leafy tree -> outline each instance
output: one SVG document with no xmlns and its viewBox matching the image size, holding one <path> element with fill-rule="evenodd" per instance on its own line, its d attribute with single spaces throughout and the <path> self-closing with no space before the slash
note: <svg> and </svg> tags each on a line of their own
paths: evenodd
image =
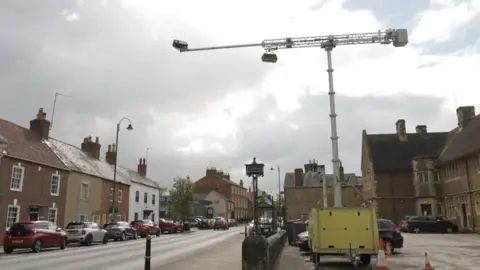
<svg viewBox="0 0 480 270">
<path fill-rule="evenodd" d="M 193 188 L 193 184 L 188 175 L 184 177 L 178 177 L 174 178 L 174 182 L 171 191 L 170 189 L 171 209 L 172 213 L 184 219 L 192 214 L 193 210 L 194 203 Z"/>
</svg>

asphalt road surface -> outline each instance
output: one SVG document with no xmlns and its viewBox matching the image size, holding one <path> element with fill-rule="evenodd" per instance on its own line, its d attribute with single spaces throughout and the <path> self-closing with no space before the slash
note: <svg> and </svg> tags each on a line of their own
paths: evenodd
<svg viewBox="0 0 480 270">
<path fill-rule="evenodd" d="M 64 251 L 57 248 L 43 251 L 37 254 L 29 252 L 15 252 L 11 254 L 0 254 L 0 269 L 11 270 L 46 270 L 57 269 L 80 270 L 100 269 L 105 270 L 138 270 L 143 269 L 144 265 L 145 247 L 146 239 L 140 239 L 123 242 L 110 242 L 106 245 L 98 244 L 87 247 L 79 246 L 69 246 Z M 243 231 L 243 227 L 234 227 L 226 231 L 200 230 L 189 233 L 166 235 L 152 238 L 152 259 L 151 261 L 152 269 L 179 261 L 183 260 L 195 254 L 199 250 L 204 250 L 209 247 L 217 246 Z"/>
</svg>

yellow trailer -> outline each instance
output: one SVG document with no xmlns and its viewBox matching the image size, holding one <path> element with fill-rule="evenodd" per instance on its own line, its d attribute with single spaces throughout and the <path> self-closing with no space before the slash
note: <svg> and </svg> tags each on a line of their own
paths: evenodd
<svg viewBox="0 0 480 270">
<path fill-rule="evenodd" d="M 349 256 L 353 264 L 357 265 L 359 260 L 364 265 L 369 265 L 371 260 L 371 256 L 377 254 L 379 237 L 376 214 L 374 209 L 361 207 L 355 208 L 315 208 L 311 210 L 309 218 L 308 230 L 309 236 L 309 244 L 312 263 L 313 261 L 318 269 L 321 256 Z"/>
</svg>

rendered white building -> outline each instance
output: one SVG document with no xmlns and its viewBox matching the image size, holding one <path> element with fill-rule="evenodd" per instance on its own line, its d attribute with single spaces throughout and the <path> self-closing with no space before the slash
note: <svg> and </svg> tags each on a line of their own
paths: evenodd
<svg viewBox="0 0 480 270">
<path fill-rule="evenodd" d="M 145 159 L 141 159 L 140 163 L 137 171 L 122 168 L 123 172 L 121 173 L 128 175 L 130 187 L 129 192 L 129 210 L 128 221 L 130 222 L 134 220 L 151 220 L 158 225 L 159 220 L 160 192 L 160 187 L 158 183 L 146 177 L 146 168 Z"/>
</svg>

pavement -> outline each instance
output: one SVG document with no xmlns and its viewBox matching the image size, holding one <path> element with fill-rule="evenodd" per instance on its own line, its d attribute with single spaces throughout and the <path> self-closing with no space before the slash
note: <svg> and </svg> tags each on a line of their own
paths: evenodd
<svg viewBox="0 0 480 270">
<path fill-rule="evenodd" d="M 387 258 L 387 265 L 389 269 L 398 270 L 423 270 L 425 261 L 425 251 L 429 254 L 430 263 L 435 270 L 480 270 L 480 235 L 476 234 L 412 234 L 404 233 L 404 248 L 396 250 L 392 258 Z M 375 269 L 376 263 L 376 259 L 372 257 L 372 268 L 366 267 L 353 268 L 348 259 L 336 257 L 322 257 L 322 262 L 321 266 L 323 270 L 358 269 Z M 284 250 L 284 254 L 288 254 L 290 250 L 296 250 L 298 257 L 303 258 L 303 265 L 297 260 L 297 268 L 279 268 L 285 270 L 290 269 L 301 270 L 308 269 L 313 270 L 314 268 L 312 263 L 308 261 L 308 254 L 299 252 L 297 248 L 293 247 L 289 247 Z M 291 251 L 292 259 L 295 252 Z"/>
<path fill-rule="evenodd" d="M 140 239 L 121 242 L 110 242 L 105 245 L 101 244 L 97 244 L 87 247 L 69 245 L 64 251 L 57 248 L 45 250 L 39 253 L 33 253 L 29 251 L 17 252 L 8 255 L 3 253 L 0 254 L 0 269 L 11 270 L 29 270 L 33 269 L 40 270 L 60 269 L 79 270 L 101 269 L 106 270 L 139 270 L 144 269 L 145 243 L 145 239 Z M 152 238 L 152 257 L 151 261 L 152 269 L 169 269 L 167 265 L 171 265 L 187 258 L 195 258 L 198 251 L 204 252 L 210 248 L 214 248 L 225 245 L 229 245 L 234 237 L 245 236 L 240 234 L 243 230 L 243 227 L 234 227 L 229 230 L 225 231 L 202 230 L 194 231 L 190 233 L 174 234 L 167 234 Z M 240 264 L 240 251 L 236 255 Z M 196 269 L 189 266 L 183 269 Z M 231 267 L 230 270 L 237 270 Z"/>
</svg>

